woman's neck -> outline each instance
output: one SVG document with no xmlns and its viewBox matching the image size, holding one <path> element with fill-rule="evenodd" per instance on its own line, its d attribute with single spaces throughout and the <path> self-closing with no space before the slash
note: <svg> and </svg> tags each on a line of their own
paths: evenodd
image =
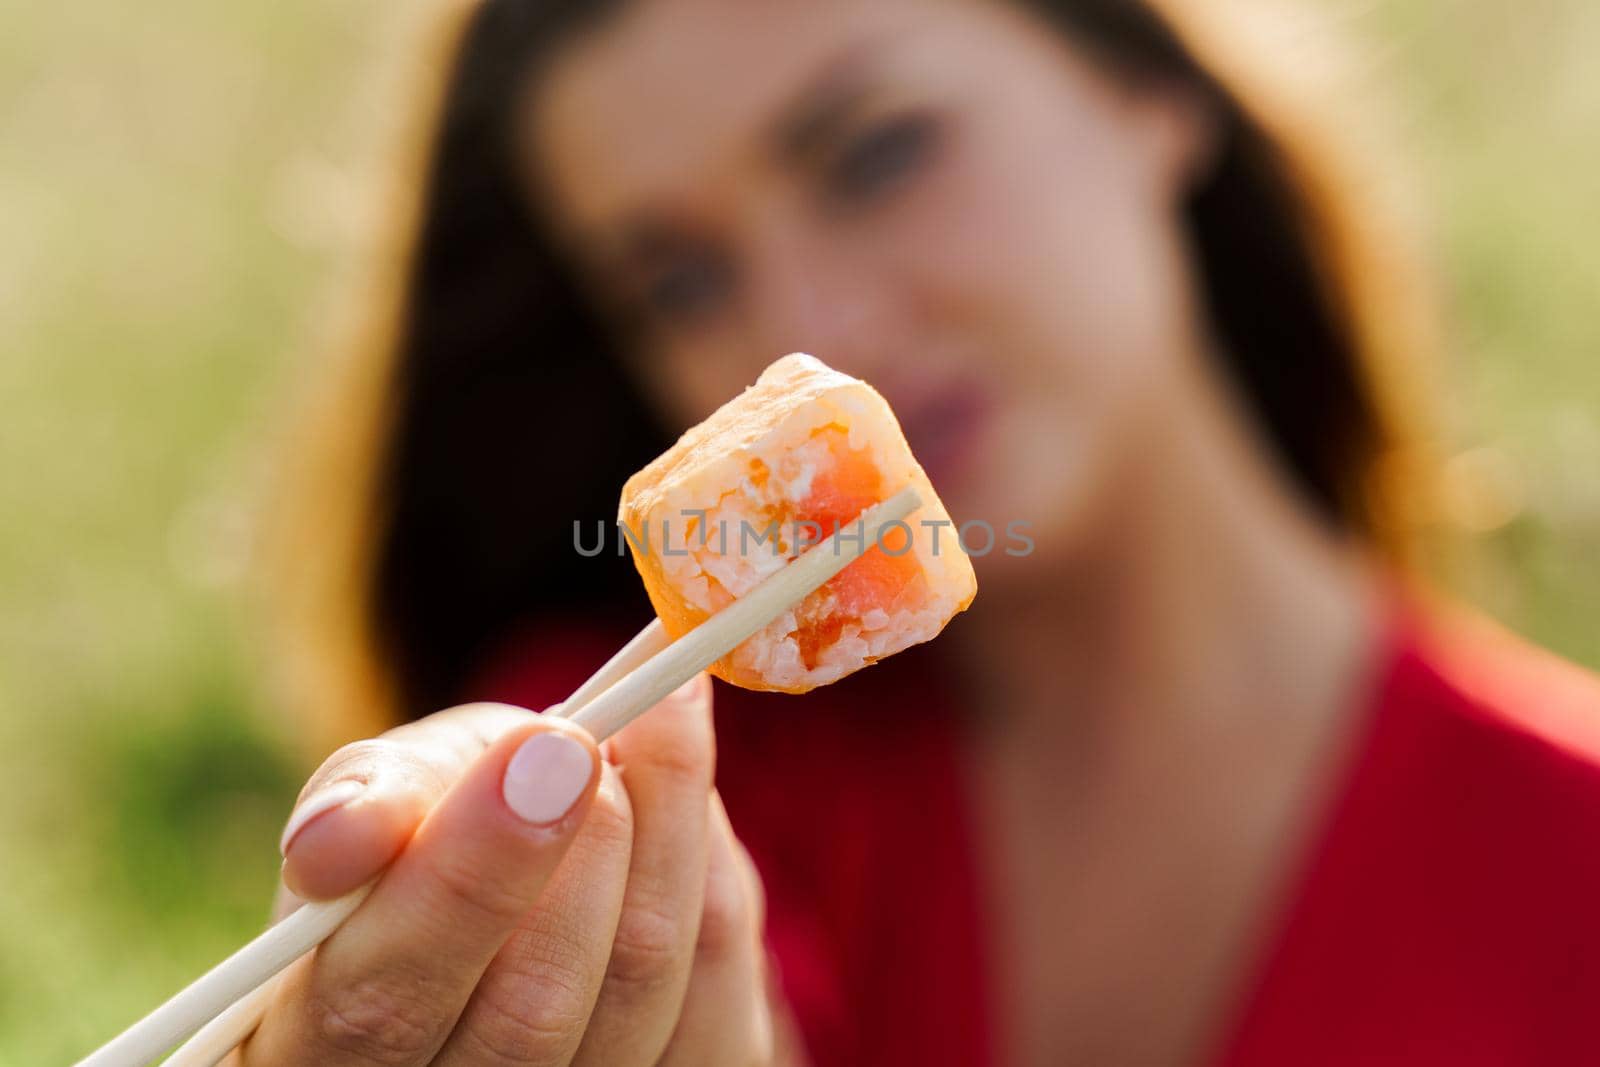
<svg viewBox="0 0 1600 1067">
<path fill-rule="evenodd" d="M 1181 413 L 1150 411 L 1161 423 L 1147 452 L 1115 475 L 1115 507 L 1072 568 L 1028 594 L 979 597 L 959 643 L 979 694 L 972 739 L 997 971 L 996 1012 L 1016 1062 L 1193 1062 L 1211 1042 L 1257 952 L 1282 881 L 1340 767 L 1347 727 L 1375 648 L 1377 598 L 1367 565 L 1284 487 L 1220 394 L 1194 405 L 1191 392 Z"/>
<path fill-rule="evenodd" d="M 1272 468 L 1221 387 L 1195 381 L 1180 404 L 1148 408 L 1147 449 L 1116 471 L 1105 516 L 1072 564 L 1031 588 L 976 601 L 964 641 L 987 722 L 1055 762 L 1056 771 L 1076 768 L 1086 783 L 1171 762 L 1202 773 L 1208 754 L 1234 762 L 1316 731 L 1351 702 L 1371 649 L 1377 604 L 1369 567 L 1356 550 L 1289 489 L 1284 476 Z"/>
</svg>

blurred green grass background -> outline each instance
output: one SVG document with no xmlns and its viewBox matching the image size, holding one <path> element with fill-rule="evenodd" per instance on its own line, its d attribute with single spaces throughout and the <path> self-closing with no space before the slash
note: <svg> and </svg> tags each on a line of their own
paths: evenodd
<svg viewBox="0 0 1600 1067">
<path fill-rule="evenodd" d="M 0 825 L 0 1067 L 64 1062 L 86 1052 L 259 929 L 276 875 L 275 836 L 304 771 L 273 724 L 249 587 L 251 538 L 272 438 L 292 385 L 302 377 L 368 203 L 364 184 L 386 115 L 382 72 L 422 3 L 156 0 L 142 5 L 10 5 L 0 37 L 0 774 L 9 794 Z M 1393 92 L 1401 139 L 1431 218 L 1452 319 L 1447 371 L 1462 456 L 1455 471 L 1499 487 L 1461 580 L 1465 592 L 1522 632 L 1584 663 L 1600 667 L 1600 477 L 1600 202 L 1593 177 L 1600 168 L 1600 9 L 1589 0 L 1324 0 Z"/>
</svg>

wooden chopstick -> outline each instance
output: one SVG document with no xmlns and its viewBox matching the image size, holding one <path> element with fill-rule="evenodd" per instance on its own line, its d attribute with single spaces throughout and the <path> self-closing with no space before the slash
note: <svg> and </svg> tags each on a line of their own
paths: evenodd
<svg viewBox="0 0 1600 1067">
<path fill-rule="evenodd" d="M 545 713 L 569 718 L 624 677 L 670 645 L 671 639 L 659 619 L 654 619 L 577 689 L 569 698 Z"/>
<path fill-rule="evenodd" d="M 585 727 L 597 741 L 603 741 L 773 621 L 882 539 L 884 529 L 905 519 L 923 503 L 915 489 L 909 487 L 863 512 L 856 522 L 815 545 L 687 634 L 670 643 L 659 620 L 649 624 L 556 710 L 551 710 Z M 256 1028 L 270 1000 L 271 985 L 279 972 L 324 941 L 366 899 L 377 880 L 335 900 L 307 903 L 266 931 L 106 1045 L 79 1062 L 78 1067 L 145 1067 L 191 1034 L 195 1035 L 168 1060 L 168 1067 L 212 1067 Z"/>
</svg>

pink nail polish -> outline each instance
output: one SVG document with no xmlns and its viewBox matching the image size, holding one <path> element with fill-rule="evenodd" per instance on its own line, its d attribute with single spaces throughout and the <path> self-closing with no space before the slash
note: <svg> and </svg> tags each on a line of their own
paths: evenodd
<svg viewBox="0 0 1600 1067">
<path fill-rule="evenodd" d="M 570 811 L 584 793 L 593 771 L 593 761 L 588 750 L 578 741 L 558 731 L 546 731 L 535 734 L 523 742 L 507 765 L 502 785 L 504 799 L 513 812 L 526 822 L 538 825 L 548 825 L 557 822 Z"/>
<path fill-rule="evenodd" d="M 345 780 L 326 787 L 298 806 L 291 815 L 280 839 L 280 853 L 286 855 L 296 836 L 314 819 L 351 801 L 365 789 L 365 783 L 353 780 Z"/>
</svg>

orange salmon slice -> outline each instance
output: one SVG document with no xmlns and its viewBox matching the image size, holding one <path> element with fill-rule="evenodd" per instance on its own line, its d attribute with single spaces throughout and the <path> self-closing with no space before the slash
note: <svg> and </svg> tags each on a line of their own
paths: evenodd
<svg viewBox="0 0 1600 1067">
<path fill-rule="evenodd" d="M 756 584 L 806 547 L 839 531 L 846 537 L 864 532 L 854 525 L 861 512 L 907 486 L 917 489 L 924 505 L 829 581 L 710 669 L 725 681 L 751 688 L 803 693 L 936 635 L 977 593 L 971 561 L 929 532 L 933 525 L 950 523 L 948 513 L 912 455 L 893 413 L 875 389 L 804 354 L 777 360 L 748 390 L 686 433 L 668 452 L 630 479 L 623 492 L 618 517 L 644 544 L 628 543 L 653 606 L 670 634 L 679 637 Z M 764 531 L 777 523 L 778 544 L 750 552 L 740 530 Z"/>
</svg>

